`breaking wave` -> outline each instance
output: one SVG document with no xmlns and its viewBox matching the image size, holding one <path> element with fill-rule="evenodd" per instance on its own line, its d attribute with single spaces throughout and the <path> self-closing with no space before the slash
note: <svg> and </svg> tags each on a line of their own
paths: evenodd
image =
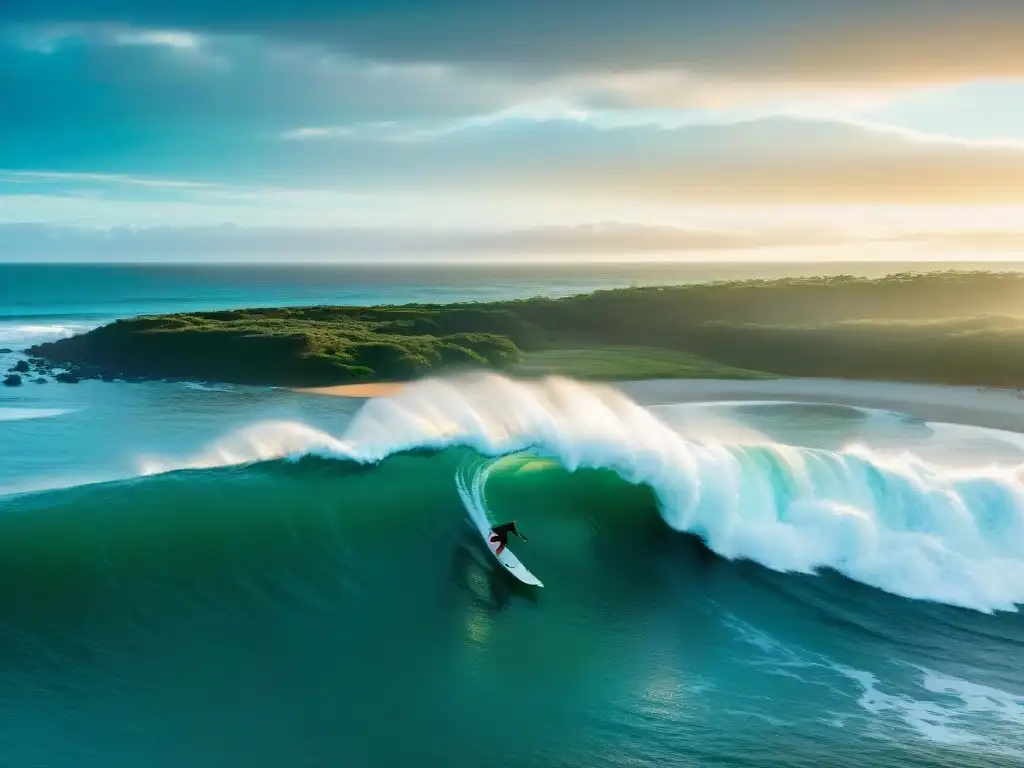
<svg viewBox="0 0 1024 768">
<path fill-rule="evenodd" d="M 721 558 L 753 560 L 772 570 L 809 573 L 828 568 L 868 585 L 908 598 L 935 601 L 982 611 L 1014 611 L 1024 600 L 1024 485 L 1016 469 L 997 468 L 956 471 L 931 465 L 913 456 L 885 457 L 863 448 L 830 451 L 763 442 L 684 438 L 653 413 L 614 389 L 557 378 L 525 383 L 487 374 L 466 379 L 420 381 L 392 397 L 369 400 L 340 438 L 292 421 L 252 425 L 187 458 L 146 458 L 139 469 L 146 474 L 189 468 L 205 468 L 311 454 L 369 464 L 404 451 L 470 447 L 483 456 L 497 457 L 519 452 L 551 458 L 570 471 L 584 468 L 610 470 L 632 485 L 646 485 L 654 492 L 661 517 L 674 530 L 699 536 Z M 490 471 L 485 463 L 476 472 Z"/>
<path fill-rule="evenodd" d="M 19 322 L 0 322 L 0 347 L 9 347 L 17 350 L 37 344 L 68 337 L 85 332 L 93 328 L 96 324 L 73 322 L 69 323 L 37 322 L 33 323 Z"/>
</svg>

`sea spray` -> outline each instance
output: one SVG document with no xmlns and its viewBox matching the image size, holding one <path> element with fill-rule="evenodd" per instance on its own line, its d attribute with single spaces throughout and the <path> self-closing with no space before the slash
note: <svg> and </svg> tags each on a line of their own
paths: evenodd
<svg viewBox="0 0 1024 768">
<path fill-rule="evenodd" d="M 155 457 L 141 457 L 137 462 L 139 474 L 148 475 L 183 469 L 204 469 L 242 464 L 317 453 L 348 457 L 346 444 L 324 432 L 300 423 L 285 421 L 265 421 L 238 430 L 214 442 L 194 455 L 181 458 Z"/>
<path fill-rule="evenodd" d="M 56 323 L 47 323 L 15 321 L 0 317 L 0 347 L 12 347 L 19 349 L 47 341 L 70 337 L 76 334 L 90 330 L 94 325 L 78 322 Z"/>
</svg>

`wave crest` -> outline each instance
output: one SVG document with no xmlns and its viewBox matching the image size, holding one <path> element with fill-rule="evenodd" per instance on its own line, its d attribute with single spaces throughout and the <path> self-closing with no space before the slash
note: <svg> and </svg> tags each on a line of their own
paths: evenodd
<svg viewBox="0 0 1024 768">
<path fill-rule="evenodd" d="M 17 349 L 48 341 L 66 338 L 89 330 L 96 326 L 92 324 L 80 323 L 20 323 L 0 322 L 0 346 L 12 346 Z"/>
<path fill-rule="evenodd" d="M 284 421 L 270 421 L 256 424 L 237 431 L 213 443 L 195 455 L 183 459 L 169 458 L 143 458 L 138 462 L 140 474 L 151 475 L 177 470 L 214 468 L 318 453 L 345 455 L 345 444 L 326 433 L 300 423 Z"/>
<path fill-rule="evenodd" d="M 340 439 L 292 422 L 257 425 L 211 447 L 186 466 L 210 466 L 311 452 L 371 463 L 405 450 L 466 445 L 485 455 L 498 456 L 528 449 L 555 459 L 570 471 L 582 467 L 610 469 L 630 483 L 650 485 L 656 495 L 662 517 L 674 530 L 696 534 L 724 558 L 747 558 L 775 570 L 812 572 L 825 566 L 863 583 L 910 598 L 933 600 L 983 611 L 1013 610 L 1024 601 L 1024 486 L 1016 472 L 995 469 L 956 472 L 932 466 L 912 456 L 885 459 L 864 448 L 830 451 L 771 444 L 734 443 L 686 438 L 616 389 L 557 378 L 534 382 L 513 381 L 493 374 L 465 378 L 416 382 L 393 396 L 368 401 Z"/>
</svg>

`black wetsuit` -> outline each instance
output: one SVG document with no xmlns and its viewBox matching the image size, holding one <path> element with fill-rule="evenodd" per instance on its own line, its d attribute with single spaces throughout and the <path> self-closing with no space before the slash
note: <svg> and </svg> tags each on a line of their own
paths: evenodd
<svg viewBox="0 0 1024 768">
<path fill-rule="evenodd" d="M 525 541 L 527 540 L 517 529 L 514 521 L 495 526 L 492 530 L 491 541 L 500 543 L 494 554 L 500 554 L 507 545 L 510 533 L 514 533 Z"/>
</svg>

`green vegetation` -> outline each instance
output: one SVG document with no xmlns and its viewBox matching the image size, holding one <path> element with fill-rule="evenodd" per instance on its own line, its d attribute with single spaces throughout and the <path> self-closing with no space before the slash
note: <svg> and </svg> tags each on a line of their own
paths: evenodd
<svg viewBox="0 0 1024 768">
<path fill-rule="evenodd" d="M 521 361 L 510 369 L 511 374 L 527 378 L 555 374 L 583 380 L 596 380 L 617 381 L 637 379 L 672 378 L 758 379 L 774 378 L 769 374 L 737 368 L 684 352 L 664 349 L 637 347 L 594 347 L 579 349 L 549 349 L 526 353 Z"/>
<path fill-rule="evenodd" d="M 878 280 L 852 277 L 750 281 L 614 290 L 560 299 L 536 299 L 478 304 L 260 309 L 147 317 L 121 321 L 72 338 L 37 346 L 30 353 L 84 376 L 203 379 L 243 383 L 307 386 L 377 380 L 400 380 L 443 371 L 489 367 L 527 376 L 555 372 L 583 378 L 610 379 L 665 377 L 748 377 L 787 375 L 1024 386 L 1024 274 L 942 272 L 925 275 L 894 275 Z"/>
<path fill-rule="evenodd" d="M 113 375 L 128 378 L 155 378 L 198 379 L 241 383 L 313 386 L 346 382 L 413 378 L 435 370 L 465 368 L 505 368 L 521 359 L 514 327 L 505 334 L 491 332 L 508 324 L 507 313 L 464 309 L 431 311 L 427 309 L 314 307 L 298 309 L 260 309 L 145 317 L 119 321 L 78 336 L 34 347 L 29 353 L 55 363 L 72 366 L 81 376 Z"/>
</svg>

